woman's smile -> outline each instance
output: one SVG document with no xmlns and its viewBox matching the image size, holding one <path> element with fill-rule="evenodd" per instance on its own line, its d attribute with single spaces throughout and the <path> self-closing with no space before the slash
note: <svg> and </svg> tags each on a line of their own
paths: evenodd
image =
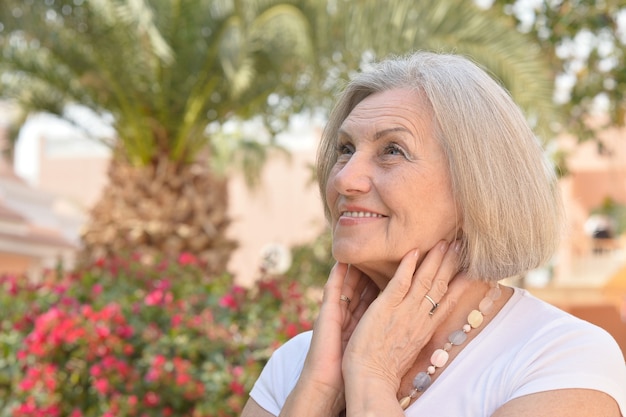
<svg viewBox="0 0 626 417">
<path fill-rule="evenodd" d="M 347 207 L 344 209 L 340 207 L 340 216 L 338 222 L 338 226 L 349 226 L 354 225 L 365 224 L 370 223 L 370 221 L 385 219 L 387 216 L 375 211 L 367 209 L 355 207 Z"/>
</svg>

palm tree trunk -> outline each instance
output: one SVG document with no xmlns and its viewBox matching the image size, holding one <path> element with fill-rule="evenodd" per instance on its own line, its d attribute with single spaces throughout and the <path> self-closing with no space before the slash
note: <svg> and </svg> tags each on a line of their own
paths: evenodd
<svg viewBox="0 0 626 417">
<path fill-rule="evenodd" d="M 191 253 L 205 263 L 208 274 L 220 274 L 225 272 L 230 255 L 236 246 L 235 242 L 226 237 L 226 230 L 230 222 L 227 214 L 228 198 L 226 179 L 214 176 L 206 164 L 177 162 L 163 155 L 147 166 L 132 166 L 119 156 L 112 160 L 109 170 L 109 183 L 99 201 L 91 212 L 91 218 L 83 235 L 84 246 L 80 258 L 84 261 L 94 260 L 100 257 L 128 254 L 137 254 L 148 259 L 175 259 L 183 252 Z"/>
</svg>

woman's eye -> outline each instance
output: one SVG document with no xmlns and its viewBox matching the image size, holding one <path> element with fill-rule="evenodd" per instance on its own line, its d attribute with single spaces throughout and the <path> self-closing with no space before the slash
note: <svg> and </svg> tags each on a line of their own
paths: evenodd
<svg viewBox="0 0 626 417">
<path fill-rule="evenodd" d="M 348 144 L 338 144 L 336 148 L 337 154 L 340 155 L 350 155 L 354 153 L 354 147 Z"/>
<path fill-rule="evenodd" d="M 406 152 L 399 146 L 396 144 L 392 143 L 387 145 L 384 149 L 384 154 L 390 155 L 394 155 L 407 156 Z"/>
</svg>

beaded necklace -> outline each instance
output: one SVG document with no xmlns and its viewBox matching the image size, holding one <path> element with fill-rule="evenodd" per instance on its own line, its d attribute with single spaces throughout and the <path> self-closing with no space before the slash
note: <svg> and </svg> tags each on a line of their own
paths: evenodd
<svg viewBox="0 0 626 417">
<path fill-rule="evenodd" d="M 449 356 L 449 351 L 455 346 L 460 346 L 467 340 L 468 334 L 471 330 L 480 327 L 483 322 L 485 316 L 490 314 L 494 311 L 495 305 L 495 301 L 501 296 L 501 290 L 497 282 L 491 284 L 490 288 L 479 304 L 478 309 L 472 310 L 467 317 L 467 322 L 462 328 L 451 333 L 448 337 L 448 342 L 441 348 L 434 351 L 430 359 L 431 364 L 426 371 L 419 372 L 415 377 L 412 383 L 413 387 L 409 394 L 400 399 L 399 403 L 404 411 L 415 397 L 429 387 L 431 383 L 431 376 L 436 372 L 437 368 L 441 368 L 448 362 Z"/>
</svg>

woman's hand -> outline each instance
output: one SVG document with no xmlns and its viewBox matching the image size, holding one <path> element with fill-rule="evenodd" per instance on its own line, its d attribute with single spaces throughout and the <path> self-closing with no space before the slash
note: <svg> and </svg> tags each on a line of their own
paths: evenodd
<svg viewBox="0 0 626 417">
<path fill-rule="evenodd" d="M 417 268 L 419 256 L 416 250 L 409 252 L 402 260 L 394 276 L 380 295 L 367 310 L 354 330 L 345 351 L 342 365 L 350 412 L 353 398 L 355 404 L 373 402 L 380 406 L 385 404 L 381 397 L 390 397 L 397 407 L 396 395 L 401 379 L 411 367 L 424 346 L 429 342 L 436 329 L 445 319 L 469 284 L 468 280 L 460 276 L 447 288 L 458 272 L 458 255 L 455 244 L 449 245 L 442 241 L 429 252 Z M 428 315 L 433 306 L 425 294 L 441 304 L 432 315 Z M 372 412 L 375 407 L 369 403 L 365 408 Z"/>
<path fill-rule="evenodd" d="M 341 369 L 344 351 L 353 332 L 367 308 L 378 295 L 379 290 L 368 277 L 356 268 L 338 262 L 332 269 L 325 287 L 320 313 L 315 323 L 311 345 L 299 380 L 283 411 L 290 410 L 289 415 L 296 411 L 300 414 L 302 405 L 306 405 L 307 412 L 312 411 L 312 403 L 317 407 L 322 407 L 327 414 L 335 416 L 345 408 L 344 383 Z M 349 302 L 341 299 L 342 295 L 349 298 Z M 302 403 L 302 398 L 306 403 Z"/>
</svg>

